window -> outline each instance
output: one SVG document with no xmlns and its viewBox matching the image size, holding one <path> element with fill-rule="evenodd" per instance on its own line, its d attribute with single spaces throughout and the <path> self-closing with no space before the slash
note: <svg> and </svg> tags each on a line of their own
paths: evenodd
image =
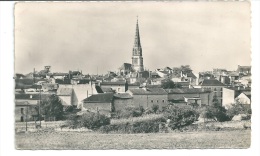
<svg viewBox="0 0 260 156">
<path fill-rule="evenodd" d="M 163 103 L 166 101 L 162 100 Z"/>
<path fill-rule="evenodd" d="M 159 100 L 157 100 L 157 103 L 159 103 Z"/>
<path fill-rule="evenodd" d="M 24 108 L 21 108 L 21 114 L 24 114 Z"/>
<path fill-rule="evenodd" d="M 151 103 L 153 103 L 153 100 L 151 100 Z"/>
</svg>

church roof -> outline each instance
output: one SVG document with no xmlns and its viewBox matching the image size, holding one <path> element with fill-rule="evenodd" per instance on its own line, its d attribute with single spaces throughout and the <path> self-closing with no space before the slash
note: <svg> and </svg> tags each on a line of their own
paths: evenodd
<svg viewBox="0 0 260 156">
<path fill-rule="evenodd" d="M 141 47 L 140 36 L 139 32 L 138 19 L 137 20 L 136 27 L 136 31 L 135 38 L 134 47 Z"/>
<path fill-rule="evenodd" d="M 132 66 L 132 64 L 128 63 L 123 63 L 123 65 L 118 69 L 130 70 Z"/>
</svg>

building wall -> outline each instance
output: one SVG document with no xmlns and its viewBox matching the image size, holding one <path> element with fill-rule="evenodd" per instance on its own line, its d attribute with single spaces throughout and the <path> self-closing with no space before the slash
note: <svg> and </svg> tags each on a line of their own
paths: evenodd
<svg viewBox="0 0 260 156">
<path fill-rule="evenodd" d="M 226 108 L 228 108 L 228 106 L 234 103 L 235 103 L 235 91 L 231 89 L 223 88 L 223 106 Z"/>
<path fill-rule="evenodd" d="M 111 88 L 117 92 L 117 93 L 120 92 L 125 92 L 126 90 L 126 89 L 125 85 L 101 85 L 102 88 Z"/>
<path fill-rule="evenodd" d="M 28 121 L 34 121 L 33 115 L 37 115 L 37 111 L 36 111 L 35 107 L 38 107 L 34 105 L 28 105 L 28 107 L 26 105 L 21 105 L 23 106 L 15 106 L 15 122 L 25 122 L 26 120 L 26 114 L 28 118 L 27 122 Z M 28 112 L 27 109 L 27 107 L 28 108 Z"/>
<path fill-rule="evenodd" d="M 84 108 L 82 109 L 86 109 L 90 111 L 91 112 L 95 112 L 95 114 L 98 110 L 100 114 L 103 114 L 107 116 L 111 116 L 112 107 L 112 103 L 84 103 L 83 106 Z"/>
<path fill-rule="evenodd" d="M 241 93 L 236 99 L 242 104 L 251 104 L 251 100 L 243 93 Z"/>
<path fill-rule="evenodd" d="M 210 99 L 212 95 L 209 93 L 198 93 L 186 94 L 188 93 L 184 94 L 174 94 L 170 93 L 172 94 L 168 94 L 168 100 L 176 100 L 183 99 L 183 96 L 187 98 L 198 97 L 200 97 L 201 98 L 200 103 L 200 104 L 205 105 L 209 105 L 210 103 Z"/>
<path fill-rule="evenodd" d="M 122 110 L 129 106 L 133 106 L 133 99 L 131 98 L 129 99 L 114 99 L 114 105 L 115 111 Z"/>
<path fill-rule="evenodd" d="M 139 106 L 143 106 L 145 108 L 150 108 L 154 105 L 159 105 L 159 109 L 162 110 L 162 106 L 163 107 L 168 105 L 168 99 L 167 95 L 133 95 L 133 105 L 137 107 Z"/>
<path fill-rule="evenodd" d="M 206 89 L 210 89 L 212 91 L 210 97 L 210 106 L 212 103 L 213 97 L 216 96 L 218 100 L 221 105 L 223 104 L 222 97 L 222 89 L 225 87 L 221 86 L 202 86 L 202 88 Z"/>
<path fill-rule="evenodd" d="M 75 94 L 73 98 L 76 98 L 72 100 L 74 100 L 75 103 L 77 98 L 78 103 L 77 101 L 77 104 L 79 108 L 80 106 L 81 101 L 85 99 L 85 98 L 95 94 L 98 94 L 96 88 L 95 89 L 95 84 L 79 84 L 75 85 L 69 84 L 60 84 L 59 87 L 62 88 L 73 88 Z"/>
<path fill-rule="evenodd" d="M 200 93 L 199 96 L 201 99 L 201 104 L 204 105 L 210 105 L 211 101 L 210 102 L 211 93 Z"/>
</svg>

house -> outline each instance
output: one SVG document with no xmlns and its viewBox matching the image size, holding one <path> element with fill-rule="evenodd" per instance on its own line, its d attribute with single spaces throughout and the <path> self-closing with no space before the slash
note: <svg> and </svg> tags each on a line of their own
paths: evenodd
<svg viewBox="0 0 260 156">
<path fill-rule="evenodd" d="M 162 70 L 160 69 L 156 69 L 155 73 L 156 72 L 161 78 L 167 78 L 170 73 L 167 71 Z"/>
<path fill-rule="evenodd" d="M 114 112 L 113 99 L 114 93 L 101 93 L 99 94 L 91 95 L 90 97 L 86 98 L 82 101 L 82 111 L 86 111 L 98 113 L 103 114 L 110 117 L 112 112 L 113 110 Z"/>
<path fill-rule="evenodd" d="M 161 85 L 166 79 L 162 77 L 160 78 L 151 79 L 151 85 Z"/>
<path fill-rule="evenodd" d="M 132 64 L 128 63 L 123 63 L 123 64 L 120 68 L 119 66 L 119 71 L 120 75 L 128 75 L 132 70 Z"/>
<path fill-rule="evenodd" d="M 38 116 L 38 105 L 36 101 L 36 103 L 32 103 L 27 101 L 21 101 L 17 100 L 19 101 L 15 101 L 15 122 L 19 122 L 32 121 L 37 120 Z"/>
<path fill-rule="evenodd" d="M 55 80 L 57 79 L 64 80 L 64 79 L 69 77 L 69 73 L 53 73 L 52 76 Z"/>
<path fill-rule="evenodd" d="M 228 77 L 229 77 L 230 84 L 232 84 L 237 80 L 239 79 L 239 73 L 235 71 L 232 71 L 228 73 Z"/>
<path fill-rule="evenodd" d="M 150 77 L 153 78 L 160 78 L 160 77 L 157 72 L 150 72 Z"/>
<path fill-rule="evenodd" d="M 210 100 L 212 103 L 213 98 L 217 98 L 218 102 L 222 105 L 223 101 L 222 100 L 222 91 L 225 86 L 224 84 L 219 81 L 215 79 L 204 79 L 199 85 L 202 87 L 200 88 L 207 89 L 208 89 L 212 91 L 213 93 L 211 97 L 211 100 Z"/>
<path fill-rule="evenodd" d="M 75 85 L 71 84 L 59 84 L 59 89 L 62 88 L 70 88 L 74 90 L 76 98 L 78 99 L 78 102 L 77 107 L 80 108 L 82 104 L 81 101 L 86 98 L 86 96 L 88 97 L 95 94 L 98 94 L 97 90 L 94 83 L 90 82 L 92 83 L 86 84 L 79 84 Z"/>
<path fill-rule="evenodd" d="M 136 89 L 140 88 L 141 84 L 140 82 L 135 82 L 137 83 L 129 83 L 128 85 L 128 89 Z"/>
<path fill-rule="evenodd" d="M 114 98 L 113 102 L 115 111 L 123 110 L 127 107 L 129 106 L 133 106 L 133 97 L 128 93 L 116 93 L 115 95 L 114 93 Z"/>
<path fill-rule="evenodd" d="M 160 88 L 149 88 L 143 87 L 145 88 L 134 89 L 130 89 L 126 92 L 129 93 L 133 98 L 133 105 L 137 107 L 140 106 L 141 106 L 144 108 L 150 108 L 154 105 L 158 105 L 160 110 L 162 110 L 162 108 L 168 105 L 167 94 L 167 93 L 164 89 Z"/>
<path fill-rule="evenodd" d="M 236 101 L 236 99 L 241 93 L 246 92 L 250 92 L 251 90 L 251 88 L 247 87 L 224 87 L 222 93 L 223 93 L 222 97 L 223 101 L 222 105 L 226 108 L 228 108 L 232 105 L 230 104 L 234 104 Z"/>
<path fill-rule="evenodd" d="M 199 82 L 200 82 L 205 79 L 214 79 L 214 74 L 213 76 L 212 72 L 208 71 L 206 72 L 200 72 L 199 75 Z"/>
<path fill-rule="evenodd" d="M 251 75 L 251 66 L 242 66 L 238 65 L 237 72 L 241 75 Z"/>
<path fill-rule="evenodd" d="M 243 92 L 236 97 L 236 99 L 239 103 L 247 105 L 250 105 L 251 103 L 251 91 L 245 91 Z"/>
<path fill-rule="evenodd" d="M 59 86 L 57 83 L 52 84 L 54 83 L 42 83 L 42 88 L 43 92 L 53 91 L 57 91 L 57 90 Z"/>
<path fill-rule="evenodd" d="M 70 107 L 77 106 L 78 104 L 78 99 L 73 88 L 59 88 L 57 91 L 57 95 L 61 101 L 62 105 L 63 105 L 65 110 Z"/>
<path fill-rule="evenodd" d="M 120 81 L 116 82 L 101 82 L 100 85 L 101 88 L 113 88 L 111 89 L 118 93 L 119 92 L 124 92 L 128 89 L 128 85 L 127 82 L 123 81 Z"/>
<path fill-rule="evenodd" d="M 181 104 L 185 104 L 187 105 L 196 103 L 197 104 L 200 106 L 210 105 L 210 98 L 211 92 L 210 90 L 195 88 L 175 88 L 173 89 L 165 89 L 165 90 L 168 94 L 168 101 L 172 102 L 170 103 Z"/>
<path fill-rule="evenodd" d="M 33 121 L 38 119 L 38 109 L 39 101 L 47 98 L 52 94 L 44 94 L 34 93 L 30 94 L 20 93 L 16 93 L 15 96 L 15 120 L 16 122 Z"/>
</svg>

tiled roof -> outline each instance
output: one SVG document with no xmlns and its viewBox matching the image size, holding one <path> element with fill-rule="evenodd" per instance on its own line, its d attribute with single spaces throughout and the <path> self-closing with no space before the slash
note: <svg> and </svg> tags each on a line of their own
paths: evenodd
<svg viewBox="0 0 260 156">
<path fill-rule="evenodd" d="M 140 86 L 140 82 L 136 82 L 134 83 L 129 83 L 128 86 Z"/>
<path fill-rule="evenodd" d="M 112 88 L 101 87 L 102 92 L 105 93 L 114 93 L 114 90 L 113 92 Z"/>
<path fill-rule="evenodd" d="M 53 76 L 64 76 L 68 75 L 68 73 L 53 73 Z"/>
<path fill-rule="evenodd" d="M 120 93 L 118 94 L 114 94 L 115 99 L 116 98 L 123 99 L 129 99 L 133 97 L 128 93 Z"/>
<path fill-rule="evenodd" d="M 187 77 L 191 77 L 195 79 L 198 78 L 191 72 L 189 73 L 187 73 Z"/>
<path fill-rule="evenodd" d="M 27 100 L 39 100 L 41 99 L 39 98 L 44 99 L 50 96 L 52 94 L 38 94 L 32 93 L 34 94 L 27 94 L 24 93 L 20 94 L 15 94 L 15 98 L 16 100 L 20 99 Z"/>
<path fill-rule="evenodd" d="M 33 106 L 36 106 L 38 104 L 38 100 L 15 100 L 15 105 L 18 106 L 31 106 L 29 105 Z"/>
<path fill-rule="evenodd" d="M 201 86 L 226 86 L 224 84 L 219 81 L 215 79 L 205 79 L 201 82 Z"/>
<path fill-rule="evenodd" d="M 157 75 L 159 74 L 155 72 L 151 72 L 151 75 Z"/>
<path fill-rule="evenodd" d="M 135 95 L 167 95 L 167 92 L 162 88 L 149 88 L 143 89 L 145 88 L 140 88 L 138 89 L 129 89 L 130 93 L 131 92 Z"/>
<path fill-rule="evenodd" d="M 243 92 L 250 100 L 251 98 L 251 91 L 245 91 Z"/>
<path fill-rule="evenodd" d="M 118 82 L 103 82 L 100 84 L 101 86 L 104 85 L 125 85 L 127 83 L 123 81 L 124 82 L 120 81 L 116 81 Z"/>
<path fill-rule="evenodd" d="M 238 69 L 251 69 L 251 66 L 238 66 Z"/>
<path fill-rule="evenodd" d="M 229 75 L 227 76 L 239 76 L 239 73 L 235 72 L 231 72 L 227 74 Z"/>
<path fill-rule="evenodd" d="M 168 74 L 168 72 L 166 71 L 158 71 L 164 74 Z"/>
<path fill-rule="evenodd" d="M 114 93 L 99 93 L 101 94 L 96 94 L 89 97 L 83 100 L 84 103 L 110 103 L 112 102 Z"/>
<path fill-rule="evenodd" d="M 166 79 L 164 78 L 156 78 L 152 79 L 152 81 L 162 81 Z"/>
<path fill-rule="evenodd" d="M 176 88 L 174 89 L 165 89 L 166 92 L 170 94 L 189 94 L 200 93 L 204 93 L 209 92 L 211 91 L 199 88 Z"/>
<path fill-rule="evenodd" d="M 58 88 L 57 93 L 57 95 L 62 96 L 70 96 L 72 93 L 73 89 L 71 88 Z"/>
<path fill-rule="evenodd" d="M 124 63 L 121 67 L 121 68 L 126 69 L 131 69 L 132 64 L 128 63 Z"/>
</svg>

